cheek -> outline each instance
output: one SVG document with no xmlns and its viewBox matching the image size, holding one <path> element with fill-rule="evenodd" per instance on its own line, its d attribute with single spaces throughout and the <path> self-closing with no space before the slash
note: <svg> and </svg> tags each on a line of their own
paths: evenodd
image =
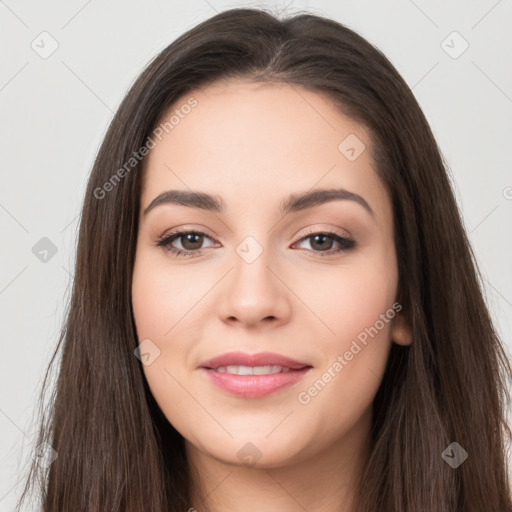
<svg viewBox="0 0 512 512">
<path fill-rule="evenodd" d="M 302 277 L 298 280 L 295 289 L 312 314 L 310 316 L 315 331 L 321 335 L 320 343 L 340 350 L 348 342 L 373 325 L 394 304 L 397 288 L 397 273 L 396 264 L 391 260 L 370 255 L 354 264 L 327 269 L 316 273 L 314 281 L 308 277 Z M 390 333 L 391 323 L 386 321 L 382 326 L 380 321 L 377 327 L 386 334 Z M 391 311 L 392 318 L 395 313 Z"/>
<path fill-rule="evenodd" d="M 191 411 L 191 399 L 179 384 L 186 382 L 186 358 L 187 348 L 184 341 L 189 338 L 179 334 L 186 322 L 179 322 L 186 314 L 191 299 L 186 297 L 188 288 L 181 289 L 180 277 L 174 272 L 166 271 L 148 255 L 141 251 L 134 267 L 132 286 L 132 302 L 134 319 L 139 343 L 149 343 L 152 358 L 149 364 L 143 364 L 142 368 L 149 387 L 156 402 L 171 424 L 183 417 L 193 416 L 195 411 Z M 189 425 L 186 423 L 180 426 L 182 432 L 188 432 Z"/>
<path fill-rule="evenodd" d="M 399 309 L 395 303 L 397 284 L 397 268 L 392 260 L 380 256 L 362 260 L 357 265 L 342 267 L 333 272 L 317 274 L 314 288 L 309 279 L 303 281 L 305 287 L 298 293 L 308 297 L 307 305 L 316 315 L 314 331 L 318 334 L 313 338 L 318 353 L 324 355 L 315 375 L 302 385 L 299 391 L 303 393 L 301 403 L 314 405 L 307 410 L 316 410 L 319 415 L 341 399 L 346 410 L 363 411 L 372 401 L 384 372 L 391 345 L 391 331 L 392 323 Z"/>
<path fill-rule="evenodd" d="M 135 322 L 139 339 L 152 338 L 163 340 L 171 337 L 175 326 L 186 315 L 192 305 L 198 301 L 202 292 L 199 279 L 192 280 L 178 267 L 166 264 L 165 260 L 143 249 L 138 256 L 134 268 L 132 286 L 132 303 Z"/>
</svg>

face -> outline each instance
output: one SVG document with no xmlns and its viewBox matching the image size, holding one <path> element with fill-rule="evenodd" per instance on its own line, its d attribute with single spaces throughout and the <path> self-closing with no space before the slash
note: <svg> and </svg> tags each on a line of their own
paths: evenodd
<svg viewBox="0 0 512 512">
<path fill-rule="evenodd" d="M 337 111 L 327 97 L 296 86 L 235 81 L 212 85 L 179 99 L 171 110 L 178 111 L 169 130 L 160 130 L 146 159 L 132 291 L 133 312 L 144 362 L 143 371 L 156 401 L 171 424 L 184 436 L 188 450 L 232 464 L 255 463 L 262 467 L 275 467 L 307 459 L 331 447 L 368 435 L 372 403 L 383 374 L 391 343 L 408 344 L 410 335 L 396 300 L 398 277 L 390 200 L 373 167 L 369 134 L 364 128 Z M 177 202 L 160 195 L 167 191 L 198 192 L 212 196 L 197 203 L 182 195 Z M 318 191 L 335 191 L 299 200 L 298 196 Z M 237 357 L 209 362 L 212 358 L 235 352 Z"/>
</svg>

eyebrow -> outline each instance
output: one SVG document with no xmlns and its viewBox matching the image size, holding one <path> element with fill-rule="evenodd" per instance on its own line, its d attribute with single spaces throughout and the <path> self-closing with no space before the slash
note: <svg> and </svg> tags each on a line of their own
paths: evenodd
<svg viewBox="0 0 512 512">
<path fill-rule="evenodd" d="M 375 213 L 366 200 L 361 196 L 355 193 L 342 188 L 334 189 L 318 189 L 301 193 L 292 194 L 283 200 L 280 205 L 279 214 L 283 216 L 291 212 L 297 212 L 321 205 L 334 200 L 348 200 L 353 201 L 360 205 L 373 217 L 375 217 Z M 188 207 L 220 213 L 227 211 L 223 199 L 219 196 L 196 191 L 178 190 L 169 190 L 163 192 L 153 199 L 144 211 L 144 216 L 158 206 L 164 204 L 176 204 Z"/>
</svg>

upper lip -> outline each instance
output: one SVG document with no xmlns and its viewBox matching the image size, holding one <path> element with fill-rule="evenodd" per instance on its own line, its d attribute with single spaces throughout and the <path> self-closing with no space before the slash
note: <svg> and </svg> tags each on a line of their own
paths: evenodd
<svg viewBox="0 0 512 512">
<path fill-rule="evenodd" d="M 295 360 L 280 354 L 268 352 L 263 352 L 252 354 L 243 353 L 244 352 L 231 352 L 220 355 L 201 363 L 199 367 L 214 369 L 225 366 L 263 366 L 272 365 L 291 368 L 292 369 L 299 369 L 312 366 L 307 363 Z"/>
</svg>

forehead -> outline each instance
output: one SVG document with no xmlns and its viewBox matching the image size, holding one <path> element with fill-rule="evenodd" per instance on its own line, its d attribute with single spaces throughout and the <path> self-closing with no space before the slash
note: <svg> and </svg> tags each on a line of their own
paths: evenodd
<svg viewBox="0 0 512 512">
<path fill-rule="evenodd" d="M 248 206 L 248 201 L 263 201 L 270 206 L 292 192 L 318 188 L 342 187 L 363 196 L 381 216 L 388 214 L 385 191 L 375 171 L 371 153 L 370 134 L 365 128 L 340 112 L 327 96 L 298 86 L 285 83 L 256 83 L 240 80 L 232 80 L 195 90 L 179 98 L 160 121 L 160 138 L 153 137 L 155 145 L 146 158 L 144 165 L 143 209 L 156 196 L 166 189 L 198 190 L 225 197 L 228 212 L 233 203 Z"/>
</svg>

